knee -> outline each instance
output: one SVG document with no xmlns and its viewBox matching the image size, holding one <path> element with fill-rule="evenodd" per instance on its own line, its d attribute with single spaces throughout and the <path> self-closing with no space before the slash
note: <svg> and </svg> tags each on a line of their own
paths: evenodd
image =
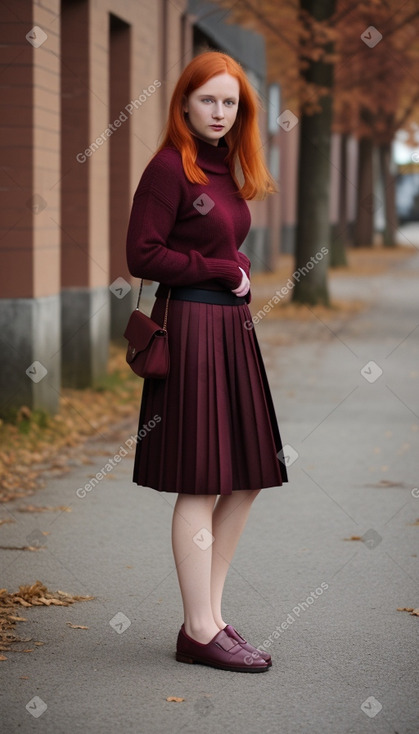
<svg viewBox="0 0 419 734">
<path fill-rule="evenodd" d="M 255 490 L 243 490 L 237 493 L 237 494 L 241 494 L 241 499 L 246 502 L 250 504 L 255 500 L 261 490 L 262 489 L 257 489 Z"/>
<path fill-rule="evenodd" d="M 179 493 L 175 505 L 175 509 L 180 510 L 186 508 L 196 511 L 212 510 L 216 500 L 216 495 L 197 495 L 185 493 L 186 494 Z"/>
<path fill-rule="evenodd" d="M 249 500 L 251 501 L 249 502 L 253 502 L 261 491 L 261 489 L 256 489 L 258 490 L 249 490 L 248 493 L 250 496 Z"/>
</svg>

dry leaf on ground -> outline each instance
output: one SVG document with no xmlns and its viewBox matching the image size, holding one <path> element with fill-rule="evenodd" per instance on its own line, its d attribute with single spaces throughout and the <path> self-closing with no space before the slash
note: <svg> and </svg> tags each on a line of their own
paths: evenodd
<svg viewBox="0 0 419 734">
<path fill-rule="evenodd" d="M 71 628 L 73 629 L 77 629 L 88 630 L 89 628 L 88 626 L 78 625 L 76 625 L 70 622 L 65 623 Z"/>
<path fill-rule="evenodd" d="M 399 607 L 398 609 L 397 607 L 397 611 L 403 611 L 408 612 L 413 616 L 419 616 L 419 608 L 407 607 L 401 608 L 403 607 Z"/>
<path fill-rule="evenodd" d="M 35 552 L 46 548 L 46 546 L 0 546 L 0 550 L 19 550 Z"/>
<path fill-rule="evenodd" d="M 31 410 L 26 406 L 22 406 L 13 422 L 0 421 L 0 502 L 6 502 L 31 495 L 45 484 L 45 479 L 52 476 L 59 476 L 69 471 L 69 465 L 91 463 L 80 450 L 80 445 L 92 436 L 109 437 L 117 425 L 127 419 L 134 421 L 137 415 L 142 383 L 126 365 L 124 347 L 111 344 L 110 349 L 109 371 L 100 385 L 82 390 L 62 388 L 59 411 L 55 416 Z M 39 512 L 38 508 L 28 511 Z"/>
<path fill-rule="evenodd" d="M 348 538 L 345 538 L 342 540 L 347 541 L 362 541 L 362 537 L 360 536 L 354 535 Z"/>
<path fill-rule="evenodd" d="M 55 506 L 57 507 L 49 506 L 45 506 L 26 505 L 16 509 L 20 512 L 32 512 L 34 513 L 39 512 L 56 511 L 60 511 L 71 512 L 72 508 L 68 506 Z"/>
<path fill-rule="evenodd" d="M 16 614 L 17 608 L 21 606 L 25 607 L 40 606 L 68 606 L 79 601 L 84 601 L 93 600 L 94 596 L 87 596 L 75 595 L 59 590 L 55 592 L 50 591 L 41 581 L 37 580 L 33 585 L 20 585 L 18 592 L 10 593 L 4 588 L 0 589 L 0 650 L 10 650 L 13 643 L 23 642 L 27 642 L 33 638 L 22 638 L 16 633 L 15 628 L 18 621 L 26 621 L 26 619 Z M 45 643 L 38 641 L 33 644 L 39 646 Z M 26 648 L 23 650 L 15 650 L 21 652 L 30 651 Z M 0 659 L 7 659 L 2 655 Z"/>
<path fill-rule="evenodd" d="M 170 696 L 166 698 L 166 701 L 171 702 L 182 702 L 186 699 L 180 697 Z"/>
</svg>

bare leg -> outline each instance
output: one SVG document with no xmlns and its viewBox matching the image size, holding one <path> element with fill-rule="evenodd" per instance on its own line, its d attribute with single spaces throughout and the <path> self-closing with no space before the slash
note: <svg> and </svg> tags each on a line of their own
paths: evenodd
<svg viewBox="0 0 419 734">
<path fill-rule="evenodd" d="M 172 545 L 183 603 L 185 631 L 191 638 L 201 643 L 206 644 L 219 632 L 219 628 L 214 619 L 211 604 L 211 580 L 212 550 L 211 535 L 213 535 L 212 518 L 216 495 L 195 495 L 179 494 L 174 510 L 172 526 Z"/>
<path fill-rule="evenodd" d="M 238 490 L 227 496 L 220 496 L 213 513 L 212 522 L 212 533 L 215 538 L 212 547 L 211 592 L 211 602 L 213 617 L 219 629 L 223 629 L 226 624 L 223 620 L 221 609 L 223 589 L 227 573 L 239 540 L 246 523 L 252 503 L 261 490 Z"/>
</svg>

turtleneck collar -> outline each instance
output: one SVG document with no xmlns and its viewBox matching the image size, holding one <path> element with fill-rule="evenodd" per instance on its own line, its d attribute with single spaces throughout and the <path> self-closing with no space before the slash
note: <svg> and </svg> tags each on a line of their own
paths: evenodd
<svg viewBox="0 0 419 734">
<path fill-rule="evenodd" d="M 224 174 L 229 172 L 229 167 L 226 159 L 228 154 L 228 147 L 223 138 L 220 139 L 218 147 L 204 141 L 194 135 L 194 139 L 197 145 L 197 162 L 200 168 L 208 172 Z"/>
</svg>

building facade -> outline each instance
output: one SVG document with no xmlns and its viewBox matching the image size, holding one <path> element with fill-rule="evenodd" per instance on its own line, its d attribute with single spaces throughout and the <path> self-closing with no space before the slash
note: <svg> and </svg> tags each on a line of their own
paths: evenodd
<svg viewBox="0 0 419 734">
<path fill-rule="evenodd" d="M 0 26 L 2 57 L 0 80 L 3 109 L 1 120 L 2 180 L 0 258 L 0 415 L 8 418 L 20 405 L 55 412 L 62 385 L 82 388 L 94 383 L 106 370 L 110 338 L 120 338 L 133 305 L 132 281 L 125 262 L 125 237 L 133 193 L 144 168 L 156 148 L 165 121 L 174 82 L 191 57 L 204 48 L 221 48 L 241 61 L 264 102 L 269 100 L 264 78 L 264 47 L 261 36 L 224 24 L 208 3 L 162 0 L 10 0 L 2 5 Z M 246 246 L 257 270 L 268 267 L 279 246 L 279 203 L 270 201 L 252 205 L 253 224 Z M 261 111 L 261 123 L 266 132 L 267 155 L 269 151 L 265 112 Z"/>
</svg>

